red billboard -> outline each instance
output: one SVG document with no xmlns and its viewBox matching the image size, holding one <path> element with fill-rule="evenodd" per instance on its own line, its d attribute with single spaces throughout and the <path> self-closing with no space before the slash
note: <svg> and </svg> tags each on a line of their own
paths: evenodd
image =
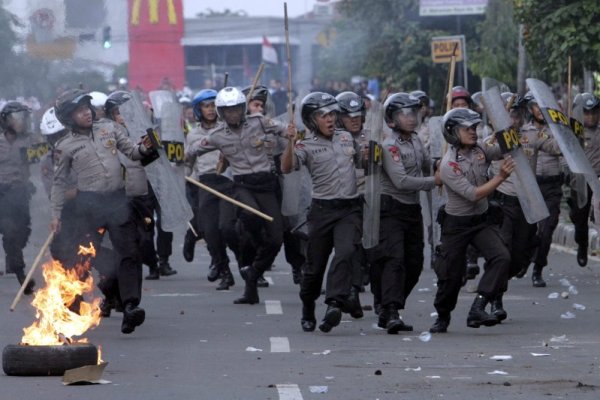
<svg viewBox="0 0 600 400">
<path fill-rule="evenodd" d="M 154 90 L 166 82 L 170 82 L 176 90 L 184 87 L 185 77 L 184 54 L 181 42 L 184 32 L 183 7 L 182 0 L 128 0 L 129 20 L 128 32 L 129 36 L 129 85 L 130 89 L 141 88 L 145 91 Z"/>
</svg>

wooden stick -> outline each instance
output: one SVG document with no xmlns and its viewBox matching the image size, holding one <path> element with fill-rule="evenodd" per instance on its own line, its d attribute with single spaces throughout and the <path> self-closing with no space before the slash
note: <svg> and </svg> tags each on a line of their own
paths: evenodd
<svg viewBox="0 0 600 400">
<path fill-rule="evenodd" d="M 22 284 L 13 302 L 10 307 L 10 311 L 14 311 L 16 306 L 23 294 L 25 289 L 30 281 L 42 258 L 55 236 L 55 232 L 51 231 L 48 237 L 43 245 L 40 250 Z"/>
<path fill-rule="evenodd" d="M 294 122 L 294 113 L 292 105 L 292 77 L 291 58 L 291 54 L 289 36 L 288 16 L 287 9 L 287 2 L 284 2 L 284 24 L 285 32 L 286 48 L 286 52 L 288 68 L 288 80 L 287 84 L 288 100 L 288 108 L 289 122 L 293 124 Z"/>
<path fill-rule="evenodd" d="M 257 84 L 261 76 L 264 69 L 265 65 L 264 63 L 261 63 L 255 76 L 253 81 L 249 92 L 247 96 L 247 102 L 249 102 L 255 90 Z"/>
<path fill-rule="evenodd" d="M 456 61 L 456 52 L 458 45 L 459 44 L 455 44 L 455 45 L 451 59 L 450 66 L 448 82 L 447 100 L 446 105 L 446 112 L 450 110 L 451 109 L 452 99 L 452 88 L 454 85 L 454 80 Z"/>
<path fill-rule="evenodd" d="M 203 184 L 189 177 L 184 178 L 189 182 L 214 195 L 239 207 L 243 208 L 248 211 L 270 222 L 274 221 L 272 217 L 256 209 L 238 201 L 215 190 L 206 185 Z"/>
<path fill-rule="evenodd" d="M 510 111 L 518 95 L 516 93 L 512 95 L 506 105 L 505 108 L 507 112 L 511 112 Z"/>
<path fill-rule="evenodd" d="M 225 72 L 224 77 L 223 87 L 227 87 L 228 82 L 229 74 L 228 72 Z"/>
<path fill-rule="evenodd" d="M 567 113 L 569 118 L 571 118 L 572 114 L 572 58 L 570 54 L 568 57 L 568 78 L 567 99 Z"/>
</svg>

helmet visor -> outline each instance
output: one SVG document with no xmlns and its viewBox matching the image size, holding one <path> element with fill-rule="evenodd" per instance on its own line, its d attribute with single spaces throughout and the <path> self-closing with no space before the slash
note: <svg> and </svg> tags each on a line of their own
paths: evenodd
<svg viewBox="0 0 600 400">
<path fill-rule="evenodd" d="M 339 104 L 335 103 L 320 108 L 316 110 L 315 109 L 315 113 L 321 116 L 324 116 L 332 112 L 336 112 L 336 113 L 340 112 Z"/>
<path fill-rule="evenodd" d="M 29 111 L 24 110 L 16 112 L 10 113 L 7 118 L 7 122 L 10 127 L 17 133 L 24 133 L 30 126 L 31 118 L 30 120 L 30 115 Z"/>
</svg>

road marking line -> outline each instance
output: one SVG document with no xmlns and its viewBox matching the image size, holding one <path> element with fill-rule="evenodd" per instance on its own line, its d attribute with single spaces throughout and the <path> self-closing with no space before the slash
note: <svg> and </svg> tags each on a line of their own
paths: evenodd
<svg viewBox="0 0 600 400">
<path fill-rule="evenodd" d="M 268 276 L 267 277 L 266 275 L 265 280 L 268 282 L 270 286 L 274 285 L 274 283 L 272 277 Z"/>
<path fill-rule="evenodd" d="M 278 392 L 280 400 L 303 400 L 299 387 L 295 384 L 278 384 L 276 385 Z"/>
<path fill-rule="evenodd" d="M 279 300 L 265 300 L 266 313 L 269 314 L 283 314 L 281 303 Z"/>
<path fill-rule="evenodd" d="M 289 353 L 290 351 L 290 346 L 289 341 L 287 337 L 270 337 L 271 348 L 271 352 L 274 353 Z"/>
</svg>

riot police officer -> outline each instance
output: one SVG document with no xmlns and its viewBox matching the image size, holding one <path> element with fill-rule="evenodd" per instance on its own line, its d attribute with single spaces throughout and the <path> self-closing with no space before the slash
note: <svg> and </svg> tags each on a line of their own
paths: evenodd
<svg viewBox="0 0 600 400">
<path fill-rule="evenodd" d="M 6 271 L 15 273 L 18 281 L 21 285 L 25 279 L 23 251 L 28 241 L 31 231 L 30 225 L 31 221 L 29 205 L 32 192 L 31 188 L 29 164 L 27 157 L 27 150 L 32 143 L 28 132 L 31 110 L 20 102 L 10 101 L 0 110 L 0 232 L 5 253 L 5 261 Z M 24 290 L 24 294 L 32 294 L 35 283 L 32 279 Z"/>
<path fill-rule="evenodd" d="M 282 156 L 282 172 L 288 173 L 293 169 L 306 164 L 313 182 L 313 196 L 311 208 L 308 217 L 308 237 L 307 260 L 301 284 L 300 295 L 303 305 L 301 324 L 304 331 L 313 331 L 316 325 L 315 312 L 315 300 L 319 297 L 330 253 L 335 250 L 334 257 L 330 264 L 325 291 L 327 310 L 319 328 L 322 332 L 328 332 L 340 323 L 343 308 L 348 301 L 352 284 L 353 258 L 356 254 L 361 238 L 361 206 L 356 184 L 355 166 L 359 160 L 359 153 L 351 134 L 341 130 L 336 130 L 336 115 L 339 109 L 336 99 L 331 95 L 321 92 L 313 92 L 303 98 L 301 111 L 302 121 L 311 134 L 295 145 L 296 131 L 290 132 L 289 141 L 285 151 Z"/>
<path fill-rule="evenodd" d="M 209 281 L 221 280 L 216 290 L 227 290 L 236 283 L 229 266 L 229 259 L 227 255 L 227 244 L 238 255 L 239 251 L 236 245 L 235 225 L 236 221 L 234 206 L 217 197 L 194 186 L 197 190 L 193 190 L 194 198 L 193 208 L 196 214 L 192 223 L 196 228 L 204 236 L 211 259 L 211 267 L 208 277 Z M 217 91 L 210 89 L 204 89 L 197 93 L 192 101 L 194 114 L 198 124 L 186 137 L 187 147 L 208 136 L 221 126 L 217 116 L 215 102 Z M 228 196 L 233 195 L 233 182 L 224 176 L 216 173 L 220 152 L 216 150 L 199 156 L 188 157 L 186 163 L 192 177 L 202 183 Z M 193 239 L 188 231 L 185 242 L 190 243 Z M 240 266 L 246 265 L 239 261 Z"/>
<path fill-rule="evenodd" d="M 138 237 L 135 224 L 130 215 L 129 204 L 125 193 L 121 167 L 117 153 L 121 152 L 131 159 L 142 159 L 151 152 L 152 144 L 147 137 L 139 146 L 132 143 L 122 129 L 109 120 L 93 121 L 94 111 L 90 103 L 91 97 L 81 90 L 73 89 L 62 93 L 57 100 L 55 108 L 58 119 L 69 129 L 69 133 L 56 143 L 56 151 L 58 158 L 51 194 L 52 216 L 51 230 L 60 231 L 61 215 L 64 207 L 67 179 L 71 172 L 75 173 L 77 181 L 77 194 L 75 200 L 75 212 L 82 230 L 92 232 L 102 227 L 106 229 L 119 258 L 118 278 L 119 290 L 124 307 L 121 331 L 126 334 L 132 333 L 145 320 L 145 312 L 139 305 L 141 298 L 141 266 Z M 94 235 L 98 249 L 100 238 Z"/>
<path fill-rule="evenodd" d="M 353 92 L 347 91 L 339 94 L 335 97 L 340 109 L 338 120 L 338 127 L 352 134 L 356 144 L 360 148 L 364 148 L 368 146 L 369 140 L 369 133 L 363 130 L 367 112 L 364 98 Z M 368 264 L 364 250 L 362 246 L 358 246 L 356 255 L 353 259 L 352 284 L 350 296 L 350 313 L 352 317 L 357 318 L 363 317 L 363 312 L 359 296 L 359 292 L 364 291 L 363 283 L 370 281 Z M 355 168 L 358 192 L 363 197 L 365 189 L 365 172 L 363 168 Z M 379 304 L 379 297 L 377 292 L 375 304 Z M 378 284 L 372 284 L 371 289 Z"/>
<path fill-rule="evenodd" d="M 498 228 L 488 216 L 488 196 L 508 177 L 515 167 L 514 161 L 509 158 L 504 161 L 500 168 L 499 174 L 488 180 L 487 173 L 491 159 L 500 157 L 499 149 L 495 151 L 486 151 L 477 144 L 476 126 L 481 122 L 479 114 L 469 109 L 458 108 L 448 111 L 443 118 L 443 133 L 445 139 L 451 147 L 442 159 L 439 167 L 440 175 L 448 194 L 448 200 L 438 217 L 442 229 L 439 253 L 435 260 L 434 269 L 438 278 L 436 295 L 434 305 L 438 314 L 436 321 L 429 331 L 433 333 L 446 333 L 465 274 L 465 250 L 470 243 L 479 251 L 486 261 L 485 268 L 477 289 L 477 295 L 468 314 L 467 326 L 478 329 L 481 325 L 492 326 L 499 322 L 496 316 L 488 314 L 485 310 L 486 305 L 500 293 L 507 279 L 510 261 L 510 255 L 500 236 Z"/>
<path fill-rule="evenodd" d="M 209 135 L 189 145 L 186 151 L 186 159 L 219 149 L 228 162 L 233 176 L 235 197 L 240 201 L 273 217 L 273 222 L 266 222 L 246 210 L 238 210 L 244 229 L 249 232 L 255 243 L 256 252 L 251 264 L 241 267 L 240 272 L 246 283 L 244 293 L 240 298 L 234 300 L 234 304 L 255 304 L 259 302 L 257 283 L 259 277 L 273 262 L 282 244 L 282 218 L 275 191 L 277 177 L 273 172 L 267 146 L 271 145 L 276 136 L 283 136 L 284 132 L 277 128 L 266 131 L 264 126 L 267 122 L 262 115 L 255 114 L 251 116 L 246 115 L 247 106 L 246 98 L 238 88 L 227 87 L 218 92 L 215 102 L 218 114 L 224 123 Z"/>
<path fill-rule="evenodd" d="M 552 242 L 553 233 L 558 224 L 560 212 L 560 205 L 562 197 L 562 185 L 564 181 L 564 175 L 562 171 L 560 152 L 558 146 L 539 148 L 532 157 L 536 179 L 549 211 L 550 216 L 538 223 L 538 245 L 533 258 L 533 264 L 532 283 L 533 287 L 545 287 L 546 283 L 542 276 L 542 270 L 548 263 L 548 256 Z M 540 107 L 530 91 L 524 97 L 531 120 L 522 127 L 521 134 L 526 141 L 533 143 L 547 140 L 553 137 L 544 118 Z M 524 275 L 524 270 L 520 275 Z"/>
<path fill-rule="evenodd" d="M 575 98 L 574 106 L 578 106 L 583 108 L 584 116 L 584 133 L 583 140 L 585 153 L 595 171 L 596 175 L 600 176 L 600 128 L 598 125 L 600 118 L 600 99 L 590 93 L 583 93 Z M 587 202 L 580 208 L 578 204 L 577 192 L 571 188 L 571 195 L 567 202 L 570 209 L 569 215 L 575 226 L 575 240 L 578 245 L 577 256 L 577 262 L 582 267 L 587 265 L 588 251 L 588 226 L 592 195 L 591 189 L 586 185 L 588 193 Z M 597 220 L 600 216 L 595 216 Z"/>
<path fill-rule="evenodd" d="M 388 97 L 384 105 L 385 120 L 394 133 L 382 142 L 383 166 L 381 199 L 380 244 L 368 252 L 370 256 L 373 281 L 377 281 L 380 291 L 377 295 L 381 299 L 382 307 L 379 316 L 378 326 L 384 329 L 391 335 L 401 331 L 413 331 L 412 326 L 406 324 L 399 318 L 399 310 L 403 309 L 407 298 L 417 283 L 423 267 L 424 257 L 424 236 L 419 191 L 432 189 L 437 185 L 441 186 L 440 176 L 430 176 L 430 168 L 429 155 L 416 132 L 420 116 L 418 111 L 421 106 L 419 99 L 406 93 L 397 93 Z"/>
</svg>

